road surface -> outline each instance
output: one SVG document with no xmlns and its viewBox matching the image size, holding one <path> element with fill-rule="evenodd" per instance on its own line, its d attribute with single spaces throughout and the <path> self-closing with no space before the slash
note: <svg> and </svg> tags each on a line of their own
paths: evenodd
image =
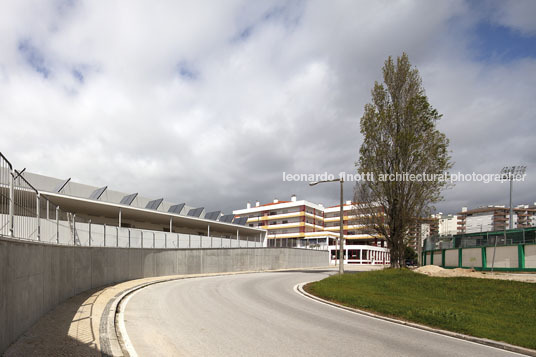
<svg viewBox="0 0 536 357">
<path fill-rule="evenodd" d="M 178 280 L 149 286 L 134 293 L 128 301 L 124 315 L 124 323 L 131 345 L 139 356 L 379 356 L 511 356 L 518 355 L 486 346 L 420 330 L 360 315 L 320 303 L 298 294 L 294 289 L 295 285 L 302 282 L 318 280 L 334 272 L 295 271 L 243 274 Z"/>
</svg>

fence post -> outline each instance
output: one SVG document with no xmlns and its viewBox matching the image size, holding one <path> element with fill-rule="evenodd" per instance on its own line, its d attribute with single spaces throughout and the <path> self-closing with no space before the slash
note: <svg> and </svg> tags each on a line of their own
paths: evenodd
<svg viewBox="0 0 536 357">
<path fill-rule="evenodd" d="M 92 242 L 91 225 L 91 218 L 88 222 L 88 233 L 89 245 L 90 247 L 92 246 Z"/>
<path fill-rule="evenodd" d="M 73 230 L 72 228 L 73 238 L 73 245 L 76 245 L 76 214 L 73 214 L 72 218 L 73 220 L 72 225 L 73 223 Z"/>
<path fill-rule="evenodd" d="M 167 249 L 167 233 L 163 233 L 165 234 L 165 249 Z"/>
<path fill-rule="evenodd" d="M 103 226 L 103 246 L 106 247 L 106 223 L 104 223 Z"/>
<path fill-rule="evenodd" d="M 524 249 L 525 245 L 523 244 L 518 244 L 518 267 L 520 270 L 525 268 L 525 254 Z"/>
<path fill-rule="evenodd" d="M 40 194 L 38 193 L 36 197 L 36 207 L 37 225 L 37 240 L 39 241 L 41 240 L 41 236 L 40 227 L 41 229 L 40 220 Z"/>
<path fill-rule="evenodd" d="M 188 248 L 191 248 L 191 234 L 188 234 L 189 238 L 188 236 Z"/>
<path fill-rule="evenodd" d="M 119 227 L 116 227 L 116 247 L 119 247 Z"/>
<path fill-rule="evenodd" d="M 57 206 L 56 209 L 56 243 L 59 244 L 59 206 Z"/>
<path fill-rule="evenodd" d="M 153 232 L 152 236 L 153 234 L 153 248 L 157 248 L 155 246 L 155 232 Z"/>
<path fill-rule="evenodd" d="M 10 189 L 9 196 L 10 200 L 9 205 L 9 226 L 10 236 L 14 238 L 14 199 L 15 201 L 14 192 L 14 181 L 13 170 L 11 170 L 10 174 L 9 191 Z"/>
<path fill-rule="evenodd" d="M 143 235 L 143 231 L 140 231 L 141 239 L 141 248 L 143 248 L 143 239 L 144 239 Z"/>
<path fill-rule="evenodd" d="M 128 246 L 130 249 L 131 245 L 131 238 L 130 229 L 128 229 Z"/>
</svg>

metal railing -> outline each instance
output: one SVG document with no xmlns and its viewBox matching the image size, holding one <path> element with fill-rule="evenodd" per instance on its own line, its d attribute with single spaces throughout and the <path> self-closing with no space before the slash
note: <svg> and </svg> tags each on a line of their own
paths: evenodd
<svg viewBox="0 0 536 357">
<path fill-rule="evenodd" d="M 451 236 L 435 236 L 427 238 L 424 243 L 424 251 L 442 249 L 465 248 L 512 245 L 521 244 L 527 244 L 536 243 L 536 227 L 529 227 L 527 228 L 522 228 L 509 230 L 499 231 L 479 232 L 453 235 Z"/>
<path fill-rule="evenodd" d="M 74 213 L 65 211 L 45 197 L 23 177 L 23 170 L 18 172 L 4 155 L 0 152 L 0 235 L 25 240 L 30 240 L 62 245 L 164 249 L 181 248 L 189 249 L 200 248 L 231 248 L 264 247 L 262 237 L 241 236 L 231 237 L 206 236 L 193 234 L 177 233 L 129 228 L 103 224 L 95 224 L 88 217 L 78 216 Z"/>
</svg>

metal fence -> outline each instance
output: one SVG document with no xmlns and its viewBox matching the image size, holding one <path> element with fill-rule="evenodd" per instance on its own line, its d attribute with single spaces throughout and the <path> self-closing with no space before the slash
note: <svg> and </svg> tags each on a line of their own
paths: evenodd
<svg viewBox="0 0 536 357">
<path fill-rule="evenodd" d="M 263 247 L 264 243 L 261 238 L 228 237 L 206 236 L 192 234 L 176 233 L 128 228 L 92 223 L 90 219 L 78 216 L 74 213 L 65 211 L 45 197 L 22 176 L 22 172 L 15 170 L 7 158 L 0 152 L 0 235 L 20 239 L 64 245 L 143 248 L 234 248 Z"/>
<path fill-rule="evenodd" d="M 439 249 L 464 248 L 499 246 L 536 243 L 536 227 L 527 227 L 529 228 L 524 228 L 500 231 L 481 232 L 475 233 L 460 234 L 449 236 L 440 236 L 427 238 L 424 243 L 424 250 L 427 251 Z"/>
</svg>

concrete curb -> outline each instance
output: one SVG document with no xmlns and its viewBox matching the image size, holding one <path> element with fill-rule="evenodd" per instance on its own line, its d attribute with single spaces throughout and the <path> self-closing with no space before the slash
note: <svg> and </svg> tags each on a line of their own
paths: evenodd
<svg viewBox="0 0 536 357">
<path fill-rule="evenodd" d="M 318 297 L 306 292 L 303 288 L 304 285 L 311 282 L 306 283 L 301 283 L 295 286 L 296 291 L 306 297 L 331 306 L 337 308 L 372 318 L 378 319 L 418 329 L 424 330 L 428 332 L 435 333 L 459 339 L 492 347 L 499 349 L 524 355 L 536 357 L 536 350 L 534 350 L 484 338 L 480 338 L 450 331 L 438 329 L 423 325 L 406 321 L 400 320 L 353 308 L 341 305 Z"/>
<path fill-rule="evenodd" d="M 268 272 L 279 272 L 301 270 L 321 270 L 330 269 L 329 265 L 328 267 L 302 268 L 293 268 L 272 270 L 254 271 L 229 272 L 225 273 L 196 274 L 170 278 L 162 277 L 163 279 L 139 284 L 130 288 L 124 290 L 115 295 L 107 304 L 100 321 L 99 336 L 102 356 L 130 356 L 129 350 L 131 349 L 129 341 L 125 341 L 123 337 L 127 338 L 126 331 L 122 331 L 124 328 L 120 322 L 120 318 L 125 308 L 123 304 L 132 294 L 148 286 L 161 283 L 179 280 L 208 277 Z"/>
</svg>

